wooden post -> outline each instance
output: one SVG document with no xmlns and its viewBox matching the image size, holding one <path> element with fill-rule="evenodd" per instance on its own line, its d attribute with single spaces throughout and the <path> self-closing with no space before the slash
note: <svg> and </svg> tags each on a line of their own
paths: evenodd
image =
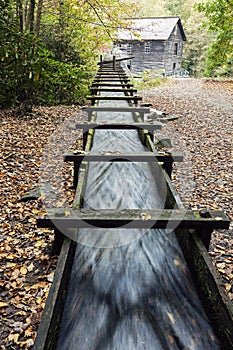
<svg viewBox="0 0 233 350">
<path fill-rule="evenodd" d="M 102 70 L 103 62 L 103 57 L 104 56 L 100 55 L 100 67 Z"/>
<path fill-rule="evenodd" d="M 74 168 L 73 172 L 74 170 L 73 183 L 73 188 L 76 190 L 78 182 L 78 178 L 79 170 L 81 163 L 81 159 L 79 162 L 75 162 L 74 160 Z"/>
<path fill-rule="evenodd" d="M 64 240 L 64 235 L 56 228 L 54 228 L 54 241 L 52 245 L 52 248 L 50 253 L 51 257 L 56 255 L 59 256 Z"/>
</svg>

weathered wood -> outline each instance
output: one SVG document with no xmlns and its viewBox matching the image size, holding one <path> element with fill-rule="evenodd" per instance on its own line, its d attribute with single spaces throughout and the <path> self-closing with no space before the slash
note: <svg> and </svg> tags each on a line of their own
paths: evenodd
<svg viewBox="0 0 233 350">
<path fill-rule="evenodd" d="M 110 100 L 108 101 L 115 100 L 124 100 L 129 102 L 132 101 L 136 105 L 139 103 L 137 102 L 142 100 L 142 97 L 138 96 L 101 96 L 95 95 L 93 96 L 87 96 L 87 100 L 91 100 L 92 101 L 92 105 L 94 105 L 95 101 L 98 100 Z"/>
<path fill-rule="evenodd" d="M 134 58 L 134 56 L 130 56 L 130 57 L 121 58 L 119 59 L 115 59 L 116 62 L 121 62 L 126 60 L 130 60 Z M 97 63 L 97 65 L 109 64 L 113 62 L 113 60 L 102 60 L 102 61 Z"/>
<path fill-rule="evenodd" d="M 123 83 L 126 82 L 130 82 L 130 79 L 128 78 L 124 78 L 116 77 L 112 78 L 106 77 L 98 77 L 100 78 L 96 78 L 94 81 L 94 83 L 97 82 L 101 81 L 102 82 L 120 82 L 118 83 L 123 82 Z"/>
<path fill-rule="evenodd" d="M 149 108 L 141 107 L 136 107 L 138 106 L 132 107 L 107 107 L 93 106 L 91 107 L 85 107 L 82 109 L 88 113 L 88 120 L 90 121 L 93 112 L 115 112 L 119 113 L 124 112 L 128 113 L 139 114 L 141 118 L 141 120 L 144 120 L 144 114 L 151 112 Z"/>
<path fill-rule="evenodd" d="M 155 151 L 151 152 L 141 152 L 137 154 L 135 153 L 125 153 L 117 152 L 111 153 L 113 152 L 105 153 L 104 152 L 98 153 L 88 153 L 84 152 L 77 154 L 72 153 L 68 153 L 64 154 L 64 162 L 74 162 L 74 170 L 73 185 L 76 189 L 78 182 L 78 177 L 77 175 L 82 161 L 89 162 L 159 162 L 163 163 L 163 165 L 169 177 L 171 177 L 172 169 L 173 162 L 183 162 L 183 155 L 180 153 L 174 153 L 158 152 Z"/>
<path fill-rule="evenodd" d="M 162 21 L 169 22 L 175 20 L 172 18 L 168 18 L 137 19 L 132 19 L 132 27 L 137 26 L 137 22 L 142 22 L 142 26 L 138 38 L 133 35 L 129 36 L 130 30 L 127 34 L 123 28 L 119 30 L 119 36 L 115 43 L 122 56 L 127 54 L 130 45 L 130 53 L 135 57 L 128 63 L 128 68 L 135 74 L 141 73 L 146 69 L 158 74 L 171 75 L 180 74 L 182 67 L 182 57 L 184 42 L 186 39 L 180 19 L 177 18 L 177 23 L 174 22 L 174 28 L 168 24 L 168 28 L 163 23 L 163 30 L 157 26 L 157 22 Z M 151 36 L 148 40 L 148 26 L 150 27 L 151 32 Z M 171 31 L 168 33 L 163 32 L 166 27 L 166 31 L 170 27 Z M 149 47 L 146 51 L 146 46 Z M 152 23 L 149 25 L 149 21 Z"/>
<path fill-rule="evenodd" d="M 119 112 L 117 113 L 125 112 L 134 113 L 145 114 L 150 112 L 150 108 L 146 107 L 107 107 L 97 106 L 94 106 L 90 107 L 84 107 L 83 110 L 89 112 L 87 113 L 98 112 Z"/>
<path fill-rule="evenodd" d="M 179 229 L 175 232 L 192 276 L 193 281 L 203 306 L 214 331 L 220 343 L 220 350 L 228 350 L 233 348 L 233 305 L 228 297 L 221 277 L 214 267 L 209 255 L 202 241 L 202 237 L 198 236 L 197 232 L 193 231 L 188 236 L 185 230 Z"/>
<path fill-rule="evenodd" d="M 230 219 L 221 211 L 208 211 L 209 217 L 202 218 L 198 210 L 164 209 L 159 209 L 143 210 L 137 209 L 129 210 L 116 210 L 106 209 L 95 211 L 97 210 L 83 209 L 77 210 L 62 209 L 48 209 L 48 215 L 44 218 L 37 218 L 37 226 L 43 228 L 50 227 L 67 228 L 117 228 L 121 227 L 128 228 L 157 228 L 166 229 L 164 228 L 174 229 L 178 228 L 183 229 L 206 229 L 210 230 L 217 229 L 229 229 Z"/>
<path fill-rule="evenodd" d="M 159 130 L 162 128 L 162 124 L 159 122 L 154 122 L 153 124 L 147 123 L 133 123 L 129 124 L 121 122 L 117 123 L 100 123 L 88 122 L 86 123 L 77 123 L 76 126 L 77 129 L 82 129 L 84 133 L 85 132 L 89 131 L 90 129 L 94 129 L 115 130 L 126 130 L 124 129 L 131 130 L 143 130 L 145 129 L 151 132 L 154 132 L 155 130 Z"/>
<path fill-rule="evenodd" d="M 159 130 L 162 128 L 162 124 L 158 122 L 154 122 L 153 124 L 145 123 L 133 123 L 129 124 L 123 123 L 99 123 L 87 122 L 89 123 L 80 124 L 76 124 L 76 128 L 78 129 L 82 129 L 83 131 L 83 149 L 85 149 L 85 147 L 88 135 L 88 131 L 92 129 L 113 130 L 135 130 L 139 131 L 143 130 L 147 130 L 152 141 L 154 138 L 154 132 L 155 130 Z"/>
<path fill-rule="evenodd" d="M 102 152 L 98 153 L 94 152 L 82 152 L 75 154 L 70 152 L 64 154 L 64 162 L 70 162 L 70 161 L 79 163 L 84 160 L 87 162 L 166 162 L 167 160 L 171 160 L 174 162 L 183 162 L 183 157 L 182 153 L 176 152 L 177 153 L 163 152 L 151 152 L 129 153 L 124 153 L 115 151 L 117 152 L 105 152 L 107 153 Z"/>
<path fill-rule="evenodd" d="M 50 350 L 54 349 L 59 330 L 59 323 L 61 314 L 65 300 L 66 295 L 64 291 L 66 290 L 69 280 L 71 272 L 71 267 L 73 262 L 75 250 L 75 244 L 70 240 L 66 239 L 63 244 L 53 281 L 46 303 L 42 318 L 37 334 L 33 349 L 36 350 Z"/>
<path fill-rule="evenodd" d="M 95 78 L 102 77 L 110 77 L 108 78 L 115 77 L 124 77 L 122 78 L 126 77 L 128 78 L 127 74 L 126 74 L 122 72 L 118 72 L 112 71 L 114 72 L 99 72 L 95 77 Z"/>
<path fill-rule="evenodd" d="M 113 87 L 111 86 L 118 88 L 116 87 L 120 87 L 124 88 L 124 87 L 128 88 L 133 87 L 133 84 L 127 83 L 119 83 L 115 84 L 117 83 L 112 84 L 108 83 L 103 83 L 99 82 L 101 83 L 93 83 L 90 87 L 90 88 L 103 87 Z"/>
<path fill-rule="evenodd" d="M 118 92 L 129 93 L 132 97 L 133 95 L 133 94 L 137 92 L 137 89 L 127 88 L 128 87 L 124 88 L 126 87 L 118 88 L 110 88 L 100 87 L 98 88 L 90 88 L 91 93 L 95 95 L 96 94 L 100 92 Z"/>
<path fill-rule="evenodd" d="M 228 350 L 232 348 L 233 340 L 233 309 L 229 300 L 223 292 L 220 279 L 216 277 L 216 271 L 208 258 L 208 254 L 203 244 L 206 239 L 209 240 L 209 234 L 212 230 L 214 225 L 220 225 L 217 228 L 229 227 L 229 219 L 220 211 L 210 211 L 210 217 L 202 218 L 202 212 L 192 211 L 192 215 L 185 218 L 181 214 L 187 215 L 179 197 L 175 191 L 168 176 L 158 162 L 151 163 L 157 172 L 153 172 L 155 179 L 159 180 L 160 193 L 166 197 L 165 208 L 170 210 L 171 216 L 163 218 L 158 225 L 166 225 L 166 219 L 170 220 L 169 225 L 177 224 L 175 231 L 192 274 L 194 280 L 195 286 L 198 291 L 199 295 L 203 294 L 202 303 L 211 322 L 215 332 L 220 341 L 220 346 L 222 350 Z M 68 259 L 64 256 L 63 251 L 71 241 L 65 239 L 59 259 L 58 266 L 58 274 L 56 272 L 46 305 L 42 321 L 39 329 L 34 347 L 35 350 L 54 350 L 56 347 L 56 340 L 58 333 L 59 325 L 72 266 L 72 259 Z M 81 185 L 82 179 L 77 187 L 75 203 L 78 203 L 72 208 L 61 208 L 52 212 L 59 226 L 62 221 L 72 219 L 72 213 L 69 212 L 80 208 L 83 196 L 84 189 Z M 150 224 L 147 228 L 152 228 L 150 220 L 156 219 L 155 213 L 156 208 L 152 216 L 148 210 L 139 210 L 137 219 L 133 220 L 135 213 L 129 216 L 124 210 L 126 215 L 123 219 L 128 224 L 128 219 L 135 226 L 137 220 L 144 225 Z M 90 116 L 94 112 L 104 111 L 119 112 L 132 112 L 133 114 L 141 116 L 149 110 L 139 112 L 139 107 L 120 108 L 102 107 L 89 107 L 86 110 Z M 103 222 L 100 211 L 88 212 L 83 211 L 82 215 L 77 218 L 86 225 L 92 223 L 86 220 L 93 220 L 93 215 L 98 215 L 97 220 L 100 225 L 107 225 L 107 221 Z M 146 131 L 142 130 L 142 134 L 146 137 L 150 150 L 156 152 L 152 142 L 148 136 Z M 110 219 L 111 226 L 115 218 L 115 213 L 113 218 L 103 209 L 104 219 Z M 90 150 L 92 132 L 90 130 L 88 138 L 88 144 L 86 149 Z M 122 219 L 122 211 L 116 211 L 119 215 L 119 219 L 117 225 L 124 223 Z M 181 229 L 185 222 L 187 226 L 191 225 L 191 230 Z M 86 177 L 80 170 L 78 174 L 80 178 Z M 44 218 L 41 218 L 41 225 L 45 225 Z M 69 237 L 77 241 L 77 235 Z M 82 166 L 88 167 L 88 163 L 84 162 Z M 59 267 L 61 263 L 63 267 L 61 271 Z M 78 232 L 77 228 L 72 231 Z M 50 215 L 49 220 L 53 219 Z M 80 213 L 80 209 L 76 212 Z"/>
</svg>

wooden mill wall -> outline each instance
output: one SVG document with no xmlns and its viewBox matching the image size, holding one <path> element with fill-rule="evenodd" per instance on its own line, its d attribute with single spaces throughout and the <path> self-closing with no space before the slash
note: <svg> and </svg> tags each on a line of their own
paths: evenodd
<svg viewBox="0 0 233 350">
<path fill-rule="evenodd" d="M 121 41 L 115 42 L 115 48 L 116 46 L 125 57 L 131 55 L 135 58 L 128 63 L 128 68 L 134 73 L 139 73 L 145 70 L 151 70 L 158 74 L 173 75 L 179 74 L 181 67 L 182 63 L 183 45 L 183 40 L 179 26 L 175 26 L 175 27 L 168 40 L 159 40 L 141 41 L 143 40 Z"/>
</svg>

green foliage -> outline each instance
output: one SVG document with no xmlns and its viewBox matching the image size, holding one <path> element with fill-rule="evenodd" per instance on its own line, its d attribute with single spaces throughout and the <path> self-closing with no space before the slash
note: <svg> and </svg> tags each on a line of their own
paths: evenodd
<svg viewBox="0 0 233 350">
<path fill-rule="evenodd" d="M 160 17 L 169 15 L 169 13 L 165 7 L 165 4 L 159 0 L 137 0 L 132 2 L 136 2 L 138 7 L 136 14 L 135 12 L 135 17 Z"/>
<path fill-rule="evenodd" d="M 206 63 L 207 63 L 206 76 L 231 76 L 233 72 L 232 64 L 233 62 L 233 44 L 232 40 L 233 34 L 232 20 L 233 16 L 233 4 L 232 0 L 217 0 L 211 1 L 209 0 L 205 3 L 201 3 L 196 5 L 196 7 L 199 11 L 204 13 L 208 20 L 205 24 L 209 31 L 216 33 L 215 40 L 209 48 Z"/>
<path fill-rule="evenodd" d="M 192 9 L 190 17 L 184 22 L 185 31 L 187 38 L 187 43 L 185 44 L 183 58 L 183 68 L 187 69 L 192 76 L 199 77 L 203 76 L 203 74 L 206 68 L 206 58 L 207 54 L 208 46 L 213 40 L 213 34 L 208 32 L 206 28 L 203 28 L 202 23 L 204 19 L 203 14 L 197 12 Z"/>
<path fill-rule="evenodd" d="M 149 70 L 144 70 L 140 76 L 139 78 L 132 78 L 132 82 L 137 90 L 144 90 L 159 86 L 167 84 L 170 82 L 170 79 L 161 75 L 160 72 L 157 72 L 157 74 Z"/>
<path fill-rule="evenodd" d="M 96 3 L 92 0 L 70 0 L 43 2 L 39 1 L 33 2 L 26 0 L 0 0 L 0 56 L 1 68 L 0 75 L 0 108 L 23 106 L 24 108 L 29 110 L 33 104 L 59 104 L 78 103 L 84 99 L 88 91 L 89 82 L 94 73 L 94 67 L 101 48 L 107 41 L 111 40 L 117 26 L 125 22 L 124 17 L 130 14 L 131 6 L 126 5 L 124 1 L 110 0 L 100 0 Z M 38 13 L 44 14 L 38 20 Z M 43 11 L 38 7 L 44 4 Z"/>
</svg>

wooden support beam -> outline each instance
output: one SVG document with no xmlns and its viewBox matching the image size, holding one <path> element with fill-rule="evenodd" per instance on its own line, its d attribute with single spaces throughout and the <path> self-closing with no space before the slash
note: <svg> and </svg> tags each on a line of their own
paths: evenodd
<svg viewBox="0 0 233 350">
<path fill-rule="evenodd" d="M 129 102 L 132 101 L 136 105 L 139 103 L 137 102 L 142 100 L 142 97 L 138 96 L 101 96 L 95 95 L 93 96 L 87 96 L 87 100 L 91 100 L 92 104 L 93 105 L 94 105 L 96 100 L 119 100 L 124 100 Z"/>
<path fill-rule="evenodd" d="M 85 147 L 87 140 L 89 130 L 93 129 L 110 130 L 136 130 L 138 131 L 147 130 L 150 136 L 152 141 L 153 141 L 154 137 L 154 132 L 155 130 L 159 130 L 162 128 L 162 124 L 158 122 L 159 123 L 156 122 L 152 124 L 146 123 L 133 123 L 129 124 L 121 122 L 119 123 L 98 123 L 88 122 L 86 123 L 76 124 L 76 129 L 80 129 L 83 130 L 83 149 L 85 149 Z"/>
<path fill-rule="evenodd" d="M 114 83 L 116 82 L 120 83 L 118 82 L 130 82 L 130 79 L 128 78 L 118 78 L 102 77 L 98 77 L 100 78 L 95 78 L 94 83 L 101 81 L 102 82 L 110 82 Z"/>
<path fill-rule="evenodd" d="M 135 89 L 125 87 L 119 88 L 114 88 L 116 87 L 112 88 L 108 87 L 109 88 L 104 87 L 92 88 L 94 87 L 90 88 L 91 93 L 94 95 L 98 94 L 96 93 L 105 92 L 121 92 L 131 94 L 129 95 L 134 96 L 132 95 L 138 91 Z"/>
<path fill-rule="evenodd" d="M 228 229 L 230 224 L 230 220 L 222 211 L 214 210 L 208 210 L 208 217 L 202 217 L 199 210 L 165 209 L 149 209 L 151 210 L 129 209 L 118 210 L 106 209 L 99 210 L 81 209 L 77 210 L 70 208 L 47 209 L 47 214 L 45 217 L 37 219 L 37 226 L 41 228 L 56 227 L 61 231 L 61 229 L 72 228 L 131 228 L 144 228 L 153 229 L 158 228 L 163 229 L 167 228 L 172 229 L 190 229 L 203 230 L 224 229 Z"/>
<path fill-rule="evenodd" d="M 93 83 L 90 87 L 90 89 L 98 87 L 120 87 L 124 88 L 125 87 L 130 88 L 134 86 L 133 84 L 127 83 L 120 83 L 114 84 L 116 83 L 112 84 L 108 83 L 103 83 L 99 82 L 101 83 Z"/>
<path fill-rule="evenodd" d="M 180 153 L 172 153 L 174 154 L 163 152 L 149 152 L 131 153 L 111 152 L 91 153 L 85 152 L 81 152 L 76 154 L 72 153 L 68 153 L 64 154 L 64 162 L 74 162 L 74 170 L 73 187 L 76 189 L 78 182 L 78 174 L 80 166 L 82 161 L 89 162 L 151 162 L 149 163 L 156 162 L 161 162 L 169 176 L 171 177 L 172 168 L 173 162 L 183 162 L 183 155 Z"/>
<path fill-rule="evenodd" d="M 94 152 L 89 152 L 71 153 L 71 152 L 64 154 L 64 162 L 68 162 L 72 161 L 78 163 L 84 160 L 87 162 L 166 162 L 168 159 L 174 162 L 183 162 L 183 155 L 180 153 L 152 152 L 147 151 L 138 153 L 124 153 L 115 151 L 117 152 L 102 152 L 98 153 Z"/>
<path fill-rule="evenodd" d="M 98 123 L 88 122 L 86 123 L 77 123 L 76 125 L 76 129 L 82 129 L 84 133 L 85 132 L 89 131 L 91 129 L 98 129 L 125 130 L 125 129 L 130 130 L 147 130 L 151 132 L 154 132 L 155 130 L 159 130 L 162 128 L 162 124 L 159 122 L 154 122 L 153 124 L 145 123 L 133 123 L 129 124 L 121 122 L 117 123 Z"/>
<path fill-rule="evenodd" d="M 97 65 L 101 65 L 101 66 L 113 63 L 113 60 L 102 60 L 102 61 L 97 63 Z M 126 60 L 130 60 L 134 59 L 134 56 L 128 56 L 130 57 L 120 58 L 119 59 L 115 58 L 116 63 L 117 62 L 121 62 Z"/>
<path fill-rule="evenodd" d="M 150 108 L 144 107 L 107 107 L 93 106 L 91 107 L 84 107 L 83 110 L 87 112 L 88 116 L 88 118 L 89 122 L 94 111 L 95 112 L 108 112 L 119 113 L 123 112 L 130 113 L 138 113 L 141 119 L 143 120 L 144 118 L 144 114 L 146 114 L 150 113 Z"/>
<path fill-rule="evenodd" d="M 115 77 L 124 77 L 129 78 L 126 73 L 122 72 L 111 71 L 107 72 L 101 71 L 97 73 L 95 77 L 110 77 L 108 78 Z"/>
</svg>

